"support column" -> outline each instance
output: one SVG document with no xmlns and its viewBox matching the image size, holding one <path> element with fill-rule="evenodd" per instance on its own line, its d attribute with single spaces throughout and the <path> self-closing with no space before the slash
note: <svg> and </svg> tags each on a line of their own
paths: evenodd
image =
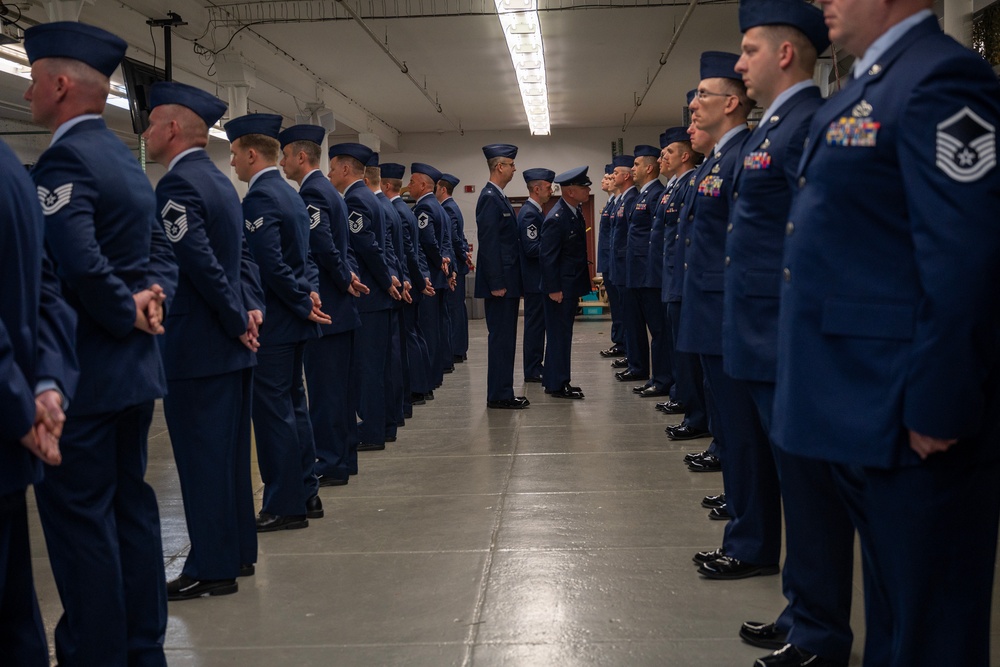
<svg viewBox="0 0 1000 667">
<path fill-rule="evenodd" d="M 248 114 L 248 98 L 249 90 L 256 85 L 256 74 L 254 65 L 240 54 L 229 52 L 218 54 L 215 59 L 216 77 L 219 84 L 226 89 L 228 100 L 228 116 L 229 120 Z M 230 172 L 230 178 L 241 197 L 247 192 L 247 185 L 237 178 L 235 172 L 231 167 Z"/>
<path fill-rule="evenodd" d="M 967 47 L 971 45 L 971 19 L 974 8 L 973 0 L 943 0 L 943 31 Z"/>
<path fill-rule="evenodd" d="M 93 4 L 95 0 L 45 0 L 44 5 L 47 16 L 49 22 L 62 21 L 78 21 L 84 4 Z"/>
</svg>

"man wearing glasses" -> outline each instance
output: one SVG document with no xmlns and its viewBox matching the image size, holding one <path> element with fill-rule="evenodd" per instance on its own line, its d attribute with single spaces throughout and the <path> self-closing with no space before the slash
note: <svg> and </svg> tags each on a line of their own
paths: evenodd
<svg viewBox="0 0 1000 667">
<path fill-rule="evenodd" d="M 517 218 L 503 190 L 515 173 L 514 159 L 518 148 L 509 144 L 491 144 L 482 148 L 491 174 L 489 181 L 483 189 L 477 202 L 476 217 L 480 246 L 478 254 L 475 296 L 483 299 L 488 332 L 487 407 L 495 409 L 524 409 L 529 403 L 525 397 L 515 397 L 513 391 L 513 373 L 519 301 L 522 288 Z"/>
</svg>

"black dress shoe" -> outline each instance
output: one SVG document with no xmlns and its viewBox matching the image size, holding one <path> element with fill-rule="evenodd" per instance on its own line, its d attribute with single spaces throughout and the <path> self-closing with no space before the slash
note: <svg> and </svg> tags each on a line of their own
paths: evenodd
<svg viewBox="0 0 1000 667">
<path fill-rule="evenodd" d="M 380 451 L 385 449 L 385 443 L 366 443 L 362 442 L 357 445 L 357 451 Z"/>
<path fill-rule="evenodd" d="M 323 518 L 324 514 L 324 511 L 321 500 L 317 494 L 307 500 L 306 505 L 306 517 L 309 519 L 316 519 Z"/>
<path fill-rule="evenodd" d="M 708 579 L 727 580 L 733 580 L 757 576 L 776 575 L 781 570 L 777 564 L 763 565 L 748 563 L 729 556 L 723 556 L 715 560 L 700 565 L 697 572 Z"/>
<path fill-rule="evenodd" d="M 571 399 L 583 399 L 584 395 L 582 391 L 567 384 L 566 383 L 560 390 L 550 393 L 551 396 L 556 398 Z"/>
<path fill-rule="evenodd" d="M 413 392 L 415 393 L 411 393 L 411 405 L 416 406 L 425 404 L 426 402 L 422 393 Z"/>
<path fill-rule="evenodd" d="M 530 404 L 529 398 L 528 400 L 527 397 L 521 396 L 520 397 L 516 397 L 515 396 L 514 401 L 518 402 L 524 406 L 524 407 L 528 407 Z"/>
<path fill-rule="evenodd" d="M 667 433 L 671 440 L 689 440 L 707 437 L 711 434 L 706 430 L 698 429 L 684 423 L 674 428 L 668 427 Z"/>
<path fill-rule="evenodd" d="M 524 408 L 528 406 L 523 402 L 516 398 L 512 399 L 503 399 L 486 402 L 489 409 L 503 409 L 516 410 Z"/>
<path fill-rule="evenodd" d="M 742 624 L 738 635 L 746 642 L 756 647 L 774 650 L 780 649 L 784 647 L 786 643 L 787 633 L 778 629 L 775 623 L 767 623 L 752 621 L 747 621 Z"/>
<path fill-rule="evenodd" d="M 669 395 L 669 390 L 659 388 L 655 386 L 649 386 L 642 390 L 639 394 L 642 398 L 658 397 L 662 396 Z"/>
<path fill-rule="evenodd" d="M 713 509 L 725 505 L 725 493 L 717 495 L 709 495 L 704 497 L 701 502 L 701 506 L 708 509 Z"/>
<path fill-rule="evenodd" d="M 615 369 L 628 368 L 628 360 L 624 358 L 620 358 L 615 360 L 611 363 L 611 367 Z"/>
<path fill-rule="evenodd" d="M 197 580 L 183 574 L 166 584 L 168 601 L 175 601 L 193 599 L 205 596 L 212 596 L 232 594 L 238 592 L 238 584 L 235 579 L 213 580 Z"/>
<path fill-rule="evenodd" d="M 649 387 L 649 385 L 637 385 L 632 388 L 632 392 L 636 394 L 640 394 L 641 393 Z"/>
<path fill-rule="evenodd" d="M 810 653 L 789 643 L 768 656 L 757 659 L 753 665 L 756 667 L 844 667 L 843 663 L 838 663 Z"/>
<path fill-rule="evenodd" d="M 253 576 L 255 573 L 255 565 L 251 563 L 252 564 L 244 564 L 240 565 L 239 573 L 238 577 L 244 577 Z"/>
<path fill-rule="evenodd" d="M 527 383 L 541 383 L 542 381 L 542 377 L 540 376 L 536 376 L 532 377 L 525 377 L 524 380 Z"/>
<path fill-rule="evenodd" d="M 724 556 L 725 555 L 724 551 L 721 547 L 716 549 L 708 551 L 699 551 L 693 556 L 692 561 L 697 565 L 713 561 Z"/>
<path fill-rule="evenodd" d="M 603 357 L 609 358 L 614 357 L 625 356 L 626 352 L 622 346 L 616 344 L 606 350 L 602 350 L 598 353 Z"/>
<path fill-rule="evenodd" d="M 634 381 L 643 381 L 648 379 L 648 376 L 645 376 L 639 373 L 634 373 L 630 371 L 626 370 L 615 374 L 616 379 L 621 382 Z"/>
<path fill-rule="evenodd" d="M 684 414 L 685 408 L 681 403 L 672 399 L 670 399 L 664 402 L 656 404 L 656 409 L 666 414 Z"/>
<path fill-rule="evenodd" d="M 707 451 L 708 450 L 696 453 L 690 453 L 685 455 L 683 460 L 686 464 L 694 460 L 703 458 L 711 454 Z"/>
<path fill-rule="evenodd" d="M 454 366 L 450 366 L 452 367 L 443 368 L 442 373 L 447 374 L 453 373 L 454 371 Z"/>
<path fill-rule="evenodd" d="M 340 478 L 329 475 L 319 475 L 319 487 L 327 487 L 348 485 L 349 481 L 349 478 Z"/>
<path fill-rule="evenodd" d="M 717 457 L 713 455 L 707 455 L 699 459 L 692 461 L 687 464 L 689 471 L 696 472 L 721 472 L 722 470 L 721 460 Z"/>
<path fill-rule="evenodd" d="M 466 360 L 465 356 L 461 355 L 453 355 L 453 363 L 462 363 Z"/>
<path fill-rule="evenodd" d="M 397 440 L 397 436 L 386 436 L 385 440 L 387 444 L 388 443 L 396 442 Z"/>
<path fill-rule="evenodd" d="M 279 516 L 266 513 L 262 511 L 256 516 L 256 529 L 258 533 L 282 530 L 300 529 L 308 527 L 308 518 L 304 515 L 299 515 Z"/>
<path fill-rule="evenodd" d="M 712 508 L 708 514 L 708 518 L 712 520 L 720 520 L 727 521 L 732 519 L 731 515 L 729 513 L 725 504 L 724 503 L 721 507 Z"/>
<path fill-rule="evenodd" d="M 433 390 L 432 390 L 423 394 L 424 401 L 425 400 L 434 400 L 434 395 Z"/>
</svg>

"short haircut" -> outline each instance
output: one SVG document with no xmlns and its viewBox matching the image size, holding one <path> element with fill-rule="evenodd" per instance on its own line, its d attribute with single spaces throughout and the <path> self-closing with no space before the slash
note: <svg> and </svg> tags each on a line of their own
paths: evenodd
<svg viewBox="0 0 1000 667">
<path fill-rule="evenodd" d="M 381 171 L 379 166 L 366 166 L 364 169 L 364 178 L 372 185 L 379 185 L 381 180 Z"/>
<path fill-rule="evenodd" d="M 526 183 L 526 186 L 529 192 L 537 186 L 542 186 L 549 182 L 542 179 L 536 179 Z"/>
<path fill-rule="evenodd" d="M 798 56 L 797 63 L 801 71 L 811 76 L 818 56 L 815 47 L 802 31 L 790 25 L 778 24 L 780 25 L 767 25 L 759 26 L 763 35 L 775 47 L 786 41 L 792 44 Z"/>
<path fill-rule="evenodd" d="M 265 135 L 256 133 L 252 133 L 238 137 L 242 147 L 248 150 L 253 149 L 266 160 L 273 162 L 277 162 L 281 154 L 280 142 L 275 138 Z"/>
<path fill-rule="evenodd" d="M 291 142 L 292 154 L 295 155 L 300 152 L 304 152 L 310 165 L 315 166 L 319 164 L 321 156 L 321 147 L 313 141 L 302 140 Z"/>
<path fill-rule="evenodd" d="M 495 170 L 497 166 L 503 158 L 503 156 L 496 156 L 488 159 L 487 162 L 488 168 L 491 173 Z"/>
<path fill-rule="evenodd" d="M 449 196 L 453 194 L 455 186 L 450 182 L 443 179 L 436 182 L 437 187 L 443 187 L 446 191 Z"/>
<path fill-rule="evenodd" d="M 365 166 L 357 159 L 348 155 L 338 155 L 331 158 L 331 162 L 335 162 L 339 164 L 345 164 L 349 165 L 351 173 L 356 176 L 363 176 L 365 171 Z"/>
<path fill-rule="evenodd" d="M 204 147 L 208 142 L 208 127 L 204 120 L 188 107 L 178 104 L 165 104 L 158 107 L 164 110 L 167 119 L 176 123 L 183 141 L 192 145 Z"/>
<path fill-rule="evenodd" d="M 744 116 L 747 116 L 754 107 L 756 102 L 748 97 L 745 84 L 740 80 L 727 77 L 722 77 L 724 92 L 734 95 L 738 98 L 740 106 Z"/>
<path fill-rule="evenodd" d="M 402 189 L 402 179 L 390 178 L 382 178 L 380 182 L 384 185 L 387 185 L 393 190 L 397 192 Z"/>
<path fill-rule="evenodd" d="M 65 75 L 78 84 L 89 95 L 105 103 L 110 90 L 110 78 L 84 62 L 72 58 L 54 57 L 41 60 L 51 76 Z"/>
<path fill-rule="evenodd" d="M 654 166 L 658 169 L 658 157 L 644 155 L 642 156 L 637 156 L 641 163 L 647 166 Z"/>
</svg>

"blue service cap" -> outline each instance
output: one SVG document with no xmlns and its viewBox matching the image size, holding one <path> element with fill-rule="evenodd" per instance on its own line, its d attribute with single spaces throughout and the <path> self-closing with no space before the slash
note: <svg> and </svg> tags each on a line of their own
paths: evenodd
<svg viewBox="0 0 1000 667">
<path fill-rule="evenodd" d="M 693 89 L 687 92 L 686 97 L 687 105 L 689 106 L 695 97 L 697 93 L 697 89 Z"/>
<path fill-rule="evenodd" d="M 518 147 L 510 144 L 497 143 L 495 144 L 490 144 L 482 148 L 482 149 L 487 160 L 495 157 L 504 157 L 514 159 L 518 151 Z"/>
<path fill-rule="evenodd" d="M 285 129 L 279 133 L 278 139 L 282 148 L 291 143 L 299 141 L 308 141 L 316 144 L 321 145 L 326 135 L 326 129 L 318 125 L 304 124 L 298 124 Z"/>
<path fill-rule="evenodd" d="M 380 167 L 382 178 L 395 179 L 402 179 L 405 172 L 405 166 L 398 163 L 382 163 Z"/>
<path fill-rule="evenodd" d="M 612 162 L 613 168 L 621 167 L 625 167 L 630 169 L 634 164 L 634 156 L 630 155 L 622 155 L 618 156 L 614 156 Z"/>
<path fill-rule="evenodd" d="M 713 78 L 727 78 L 742 81 L 742 75 L 735 71 L 735 67 L 740 55 L 731 53 L 718 51 L 706 51 L 701 54 L 700 63 L 700 78 L 703 80 Z"/>
<path fill-rule="evenodd" d="M 365 163 L 365 167 L 378 167 L 380 159 L 379 153 L 373 151 L 370 157 Z"/>
<path fill-rule="evenodd" d="M 610 174 L 614 171 L 614 167 L 613 163 L 609 163 L 605 165 L 605 174 Z"/>
<path fill-rule="evenodd" d="M 208 127 L 212 127 L 223 115 L 228 106 L 214 95 L 198 88 L 186 84 L 175 82 L 157 82 L 150 87 L 149 95 L 150 109 L 167 104 L 174 104 L 183 106 L 191 110 L 203 120 Z"/>
<path fill-rule="evenodd" d="M 331 159 L 338 156 L 349 156 L 359 161 L 362 165 L 366 165 L 374 152 L 368 147 L 359 143 L 340 143 L 329 147 L 328 156 Z"/>
<path fill-rule="evenodd" d="M 667 129 L 660 137 L 661 148 L 665 148 L 673 143 L 681 141 L 689 141 L 690 139 L 686 127 L 676 126 Z"/>
<path fill-rule="evenodd" d="M 441 178 L 442 173 L 430 165 L 423 163 L 415 162 L 410 165 L 411 173 L 416 174 L 423 174 L 431 178 L 432 181 L 436 184 Z"/>
<path fill-rule="evenodd" d="M 60 21 L 35 25 L 24 31 L 24 48 L 30 64 L 39 59 L 57 57 L 73 59 L 83 62 L 109 78 L 121 62 L 127 49 L 127 43 L 116 35 L 91 25 L 73 21 Z"/>
<path fill-rule="evenodd" d="M 250 134 L 260 134 L 277 139 L 282 121 L 282 116 L 275 114 L 267 114 L 257 113 L 242 116 L 229 121 L 224 126 L 229 141 L 233 142 L 240 137 Z"/>
<path fill-rule="evenodd" d="M 460 183 L 460 179 L 453 175 L 448 173 L 442 173 L 439 180 L 442 180 L 448 183 L 454 188 Z"/>
<path fill-rule="evenodd" d="M 637 145 L 634 149 L 634 157 L 646 156 L 658 158 L 660 154 L 660 149 L 651 145 Z"/>
<path fill-rule="evenodd" d="M 555 172 L 551 170 L 543 168 L 532 168 L 524 171 L 522 174 L 526 183 L 537 180 L 546 181 L 551 183 L 554 182 Z"/>
<path fill-rule="evenodd" d="M 562 186 L 576 185 L 585 186 L 591 185 L 591 182 L 587 175 L 588 166 L 581 166 L 565 171 L 554 177 L 556 183 Z"/>
<path fill-rule="evenodd" d="M 823 53 L 830 45 L 827 28 L 821 9 L 803 0 L 741 0 L 739 8 L 740 31 L 744 33 L 752 27 L 767 25 L 786 25 L 800 30 L 814 46 L 818 54 Z"/>
</svg>

